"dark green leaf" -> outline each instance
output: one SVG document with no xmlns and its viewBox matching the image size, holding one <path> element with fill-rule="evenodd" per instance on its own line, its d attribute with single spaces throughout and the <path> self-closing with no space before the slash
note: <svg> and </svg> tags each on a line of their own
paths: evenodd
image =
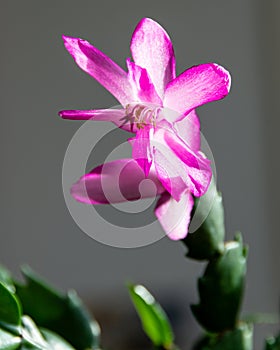
<svg viewBox="0 0 280 350">
<path fill-rule="evenodd" d="M 0 323 L 4 323 L 9 324 L 14 326 L 18 326 L 20 324 L 21 316 L 21 306 L 17 298 L 11 290 L 6 286 L 2 283 L 0 281 Z"/>
<path fill-rule="evenodd" d="M 98 348 L 99 345 L 100 329 L 96 321 L 93 320 L 88 312 L 85 308 L 80 299 L 74 291 L 70 291 L 67 295 L 65 302 L 65 312 L 61 318 L 55 322 L 56 327 L 47 327 L 60 335 L 64 338 L 78 350 L 93 348 Z"/>
<path fill-rule="evenodd" d="M 16 284 L 16 290 L 22 302 L 24 313 L 30 316 L 36 323 L 40 327 L 47 328 L 63 337 L 67 341 L 75 348 L 79 350 L 94 348 L 98 347 L 99 343 L 99 329 L 97 323 L 92 319 L 79 298 L 74 292 L 70 292 L 66 295 L 61 294 L 48 285 L 43 281 L 29 268 L 25 267 L 23 273 L 27 281 L 26 285 Z"/>
<path fill-rule="evenodd" d="M 167 349 L 172 347 L 173 341 L 173 332 L 168 319 L 164 311 L 147 289 L 141 285 L 129 285 L 129 290 L 131 298 L 141 320 L 143 328 L 145 332 L 155 346 L 161 346 Z"/>
<path fill-rule="evenodd" d="M 225 235 L 224 216 L 223 204 L 221 195 L 217 191 L 215 185 L 211 185 L 207 192 L 203 197 L 195 198 L 195 203 L 193 211 L 193 217 L 191 227 L 193 226 L 193 230 L 198 225 L 200 225 L 194 233 L 189 233 L 187 237 L 183 241 L 188 249 L 187 257 L 199 260 L 209 260 L 213 257 L 222 253 L 224 247 L 223 243 Z"/>
<path fill-rule="evenodd" d="M 41 332 L 43 335 L 48 344 L 50 350 L 74 350 L 74 348 L 62 338 L 56 334 L 50 331 L 45 329 L 41 329 Z"/>
<path fill-rule="evenodd" d="M 21 338 L 5 331 L 6 330 L 0 329 L 0 350 L 12 350 L 19 349 L 21 342 Z"/>
<path fill-rule="evenodd" d="M 280 350 L 280 336 L 276 337 L 275 339 L 275 337 L 271 337 L 267 339 L 266 340 L 266 345 L 265 350 Z"/>
<path fill-rule="evenodd" d="M 206 268 L 203 276 L 198 280 L 198 285 L 200 300 L 199 304 L 191 306 L 192 312 L 198 321 L 207 331 L 215 333 L 220 333 L 226 330 L 235 329 L 238 319 L 239 311 L 243 295 L 245 274 L 246 272 L 246 256 L 247 252 L 242 243 L 241 235 L 234 241 L 226 243 L 224 251 L 222 255 L 210 261 Z"/>
<path fill-rule="evenodd" d="M 43 349 L 42 348 L 35 345 L 36 344 L 31 344 L 24 341 L 23 340 L 22 346 L 21 344 L 20 350 L 46 350 L 45 348 Z"/>
<path fill-rule="evenodd" d="M 50 320 L 60 318 L 64 311 L 64 296 L 49 286 L 38 276 L 28 267 L 24 266 L 22 269 L 23 274 L 26 278 L 27 284 L 23 285 L 16 283 L 16 292 L 22 302 L 23 306 L 24 313 L 30 315 L 33 320 L 39 325 L 44 324 Z"/>
<path fill-rule="evenodd" d="M 250 324 L 241 323 L 238 328 L 232 331 L 228 331 L 220 335 L 206 336 L 195 346 L 193 350 L 253 350 L 253 328 Z"/>
</svg>

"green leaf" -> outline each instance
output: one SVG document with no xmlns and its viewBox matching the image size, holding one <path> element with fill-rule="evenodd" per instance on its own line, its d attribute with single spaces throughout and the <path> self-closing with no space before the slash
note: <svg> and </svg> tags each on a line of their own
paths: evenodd
<svg viewBox="0 0 280 350">
<path fill-rule="evenodd" d="M 98 323 L 92 319 L 89 313 L 85 308 L 82 302 L 78 296 L 75 291 L 69 291 L 66 297 L 65 302 L 65 311 L 63 315 L 56 323 L 55 321 L 56 327 L 47 327 L 60 335 L 64 338 L 78 350 L 93 348 L 99 348 L 100 329 Z"/>
<path fill-rule="evenodd" d="M 194 348 L 193 350 L 253 350 L 253 329 L 252 325 L 243 323 L 238 326 L 238 328 L 232 331 L 228 331 L 220 335 L 208 335 L 201 340 Z"/>
<path fill-rule="evenodd" d="M 39 347 L 34 344 L 26 343 L 28 342 L 23 341 L 22 346 L 21 344 L 20 350 L 46 350 L 46 348 Z"/>
<path fill-rule="evenodd" d="M 69 292 L 66 296 L 58 292 L 48 285 L 29 268 L 25 266 L 23 273 L 27 281 L 27 285 L 16 284 L 16 290 L 23 306 L 24 313 L 30 316 L 36 323 L 40 327 L 46 328 L 56 333 L 61 336 L 75 348 L 81 350 L 95 348 L 99 347 L 99 328 L 95 320 L 91 318 L 88 312 L 75 292 Z"/>
<path fill-rule="evenodd" d="M 143 328 L 145 332 L 155 346 L 161 346 L 167 349 L 171 348 L 173 344 L 173 332 L 167 316 L 164 311 L 147 289 L 141 285 L 129 285 L 128 287 L 131 298 L 141 320 Z"/>
<path fill-rule="evenodd" d="M 44 324 L 50 320 L 59 318 L 63 314 L 64 310 L 64 296 L 49 286 L 27 266 L 22 267 L 23 276 L 24 275 L 28 284 L 22 285 L 16 282 L 16 292 L 22 302 L 23 306 L 24 313 L 30 315 L 35 321 L 38 325 Z"/>
<path fill-rule="evenodd" d="M 266 344 L 265 350 L 280 350 L 280 336 L 276 337 L 270 337 L 266 339 L 266 343 L 265 346 Z"/>
<path fill-rule="evenodd" d="M 5 285 L 4 284 L 0 282 L 0 323 L 4 323 L 9 324 L 13 326 L 18 326 L 20 323 L 22 311 L 21 313 L 21 306 L 19 301 L 12 291 Z"/>
<path fill-rule="evenodd" d="M 218 193 L 214 184 L 212 184 L 205 195 L 200 198 L 195 198 L 195 203 L 193 211 L 194 214 L 191 225 L 197 225 L 202 223 L 196 231 L 187 235 L 187 236 L 183 241 L 188 249 L 187 257 L 199 260 L 209 260 L 215 256 L 223 253 L 224 245 L 223 243 L 225 235 L 224 212 L 221 194 Z"/>
<path fill-rule="evenodd" d="M 19 349 L 21 342 L 21 338 L 10 333 L 2 329 L 0 329 L 0 350 L 12 350 Z"/>
<path fill-rule="evenodd" d="M 235 241 L 227 242 L 223 253 L 221 256 L 211 260 L 207 266 L 203 276 L 198 281 L 198 285 L 200 300 L 199 304 L 191 306 L 192 311 L 197 320 L 207 331 L 215 333 L 220 333 L 226 330 L 235 329 L 238 320 L 239 312 L 244 290 L 244 282 L 246 270 L 246 259 L 247 251 L 242 242 L 240 234 Z"/>
<path fill-rule="evenodd" d="M 58 335 L 46 329 L 41 329 L 41 332 L 46 340 L 50 349 L 51 350 L 74 350 L 74 348 L 62 338 Z"/>
<path fill-rule="evenodd" d="M 39 330 L 32 319 L 28 316 L 23 316 L 22 319 L 22 331 L 23 343 L 25 347 L 33 349 L 46 349 L 48 348 L 48 344 L 47 344 Z"/>
<path fill-rule="evenodd" d="M 0 282 L 2 282 L 11 292 L 15 292 L 15 288 L 12 277 L 9 271 L 1 265 L 0 266 Z"/>
</svg>

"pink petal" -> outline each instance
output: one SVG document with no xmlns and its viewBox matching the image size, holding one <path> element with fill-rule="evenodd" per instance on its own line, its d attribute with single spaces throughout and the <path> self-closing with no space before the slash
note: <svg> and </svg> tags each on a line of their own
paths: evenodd
<svg viewBox="0 0 280 350">
<path fill-rule="evenodd" d="M 136 161 L 132 159 L 120 159 L 102 165 L 97 167 L 83 177 L 76 183 L 72 186 L 71 191 L 72 196 L 78 201 L 88 204 L 101 204 L 116 203 L 140 199 L 141 198 L 151 198 L 165 191 L 158 180 L 154 171 L 150 171 L 148 178 L 151 181 L 147 181 L 143 172 Z"/>
<path fill-rule="evenodd" d="M 128 57 L 127 61 L 128 73 L 128 77 L 133 88 L 134 92 L 135 99 L 130 102 L 136 101 L 145 102 L 154 104 L 158 106 L 162 106 L 162 102 L 158 95 L 152 82 L 151 81 L 146 69 L 140 67 L 133 62 L 132 63 Z"/>
<path fill-rule="evenodd" d="M 146 177 L 150 174 L 149 173 L 152 163 L 152 156 L 150 146 L 150 135 L 153 131 L 151 126 L 148 125 L 142 129 L 138 130 L 135 138 L 132 138 L 128 141 L 131 143 L 132 147 L 132 153 L 133 159 L 137 161 L 139 165 L 142 169 Z"/>
<path fill-rule="evenodd" d="M 200 196 L 205 193 L 209 185 L 212 176 L 210 163 L 201 152 L 194 152 L 174 131 L 171 125 L 166 121 L 162 121 L 157 127 L 154 133 L 154 137 L 151 141 L 151 145 L 154 149 L 154 162 L 158 175 L 159 179 L 168 192 L 178 201 L 181 197 L 182 192 L 187 189 L 196 196 Z"/>
<path fill-rule="evenodd" d="M 164 106 L 174 110 L 185 115 L 191 110 L 203 104 L 224 98 L 228 93 L 230 89 L 230 82 L 231 84 L 230 74 L 222 67 L 216 64 L 210 63 L 192 67 L 184 72 L 168 84 L 165 93 L 164 102 Z"/>
<path fill-rule="evenodd" d="M 171 149 L 175 156 L 175 157 L 179 158 L 184 165 L 189 181 L 187 181 L 187 185 L 189 189 L 194 195 L 198 197 L 203 195 L 207 190 L 211 180 L 212 174 L 210 165 L 210 161 L 200 152 L 195 152 L 174 133 L 167 129 L 162 129 L 164 139 L 169 148 Z"/>
<path fill-rule="evenodd" d="M 157 206 L 155 210 L 155 214 L 164 230 L 170 239 L 174 240 L 179 240 L 185 238 L 188 232 L 189 225 L 191 216 L 191 212 L 193 207 L 193 199 L 190 193 L 187 190 L 182 196 L 179 202 L 175 200 L 168 194 L 163 194 L 159 200 Z"/>
<path fill-rule="evenodd" d="M 160 97 L 163 98 L 166 85 L 175 77 L 175 61 L 173 47 L 170 38 L 163 28 L 156 22 L 148 18 L 143 18 L 137 26 L 133 34 L 131 42 L 131 51 L 135 63 L 141 67 L 146 69 L 153 82 L 157 92 Z"/>
<path fill-rule="evenodd" d="M 133 123 L 126 119 L 126 111 L 123 109 L 102 109 L 98 110 L 64 110 L 59 112 L 59 116 L 65 119 L 76 120 L 89 120 L 104 121 L 108 121 L 112 122 L 117 126 L 127 131 L 133 131 L 134 127 Z"/>
<path fill-rule="evenodd" d="M 183 119 L 175 123 L 174 122 L 174 127 L 177 132 L 179 137 L 193 150 L 195 151 L 199 151 L 200 149 L 200 122 L 195 110 L 193 110 Z"/>
<path fill-rule="evenodd" d="M 82 39 L 63 36 L 65 47 L 73 57 L 79 67 L 98 81 L 102 85 L 113 95 L 115 96 L 120 103 L 124 106 L 132 100 L 132 93 L 130 84 L 127 77 L 127 73 L 107 56 L 89 43 Z"/>
<path fill-rule="evenodd" d="M 158 178 L 164 187 L 171 195 L 175 200 L 179 201 L 183 192 L 187 189 L 185 178 L 187 175 L 182 173 L 185 171 L 184 167 L 178 158 L 176 158 L 174 154 L 171 150 L 167 148 L 167 146 L 160 147 L 157 145 L 154 146 L 154 163 Z"/>
</svg>

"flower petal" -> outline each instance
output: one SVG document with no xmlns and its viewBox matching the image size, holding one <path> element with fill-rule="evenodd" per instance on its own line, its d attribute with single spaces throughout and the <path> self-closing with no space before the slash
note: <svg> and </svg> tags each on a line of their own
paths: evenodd
<svg viewBox="0 0 280 350">
<path fill-rule="evenodd" d="M 193 199 L 190 193 L 187 190 L 181 197 L 180 201 L 177 201 L 168 194 L 167 193 L 163 194 L 159 200 L 155 209 L 155 214 L 164 230 L 170 239 L 177 240 L 185 238 L 188 232 L 189 225 L 191 216 L 191 212 L 194 204 Z"/>
<path fill-rule="evenodd" d="M 157 92 L 160 97 L 163 98 L 166 85 L 175 77 L 175 61 L 173 47 L 170 38 L 163 28 L 156 22 L 149 18 L 143 18 L 137 26 L 133 34 L 131 42 L 131 51 L 135 63 L 141 67 L 146 69 L 153 82 Z"/>
<path fill-rule="evenodd" d="M 193 194 L 198 197 L 205 193 L 209 185 L 212 175 L 210 163 L 201 152 L 194 152 L 174 131 L 171 125 L 166 121 L 162 121 L 157 127 L 154 133 L 154 137 L 151 141 L 151 145 L 154 149 L 154 163 L 160 180 L 165 188 L 177 201 L 181 198 L 182 193 L 187 189 Z"/>
<path fill-rule="evenodd" d="M 207 190 L 211 180 L 212 174 L 210 165 L 210 161 L 200 152 L 195 152 L 186 144 L 174 133 L 167 129 L 162 129 L 164 139 L 169 148 L 171 149 L 175 156 L 181 160 L 185 167 L 186 172 L 190 181 L 186 181 L 189 189 L 193 195 L 198 197 L 203 195 Z"/>
<path fill-rule="evenodd" d="M 120 103 L 124 106 L 132 100 L 132 93 L 130 84 L 127 77 L 127 73 L 113 61 L 103 53 L 86 41 L 82 39 L 63 36 L 65 47 L 73 57 L 79 67 L 98 81 L 102 85 L 113 95 L 115 96 Z"/>
<path fill-rule="evenodd" d="M 109 121 L 114 123 L 118 127 L 127 131 L 133 132 L 135 126 L 130 121 L 126 119 L 126 111 L 123 109 L 101 109 L 97 110 L 64 110 L 59 112 L 59 116 L 64 119 L 77 120 L 88 120 L 105 121 Z"/>
<path fill-rule="evenodd" d="M 180 75 L 168 84 L 165 93 L 164 102 L 164 106 L 174 110 L 181 114 L 185 115 L 194 108 L 206 103 L 224 98 L 228 93 L 230 89 L 230 82 L 231 84 L 230 74 L 222 67 L 216 64 L 208 63 L 192 67 Z"/>
<path fill-rule="evenodd" d="M 148 178 L 151 181 L 147 181 L 143 172 L 136 161 L 132 159 L 120 159 L 98 166 L 89 173 L 85 175 L 76 183 L 72 186 L 71 191 L 72 196 L 78 201 L 88 204 L 101 204 L 116 203 L 139 199 L 142 198 L 151 198 L 164 192 L 164 188 L 160 184 L 154 171 L 150 171 Z"/>
<path fill-rule="evenodd" d="M 153 131 L 152 127 L 148 125 L 142 129 L 138 130 L 135 137 L 135 138 L 128 139 L 132 146 L 132 155 L 134 160 L 136 160 L 139 165 L 142 169 L 146 177 L 150 174 L 149 173 L 152 163 L 152 156 L 150 146 L 150 135 Z"/>
<path fill-rule="evenodd" d="M 158 95 L 152 82 L 151 81 L 146 69 L 143 68 L 137 65 L 128 58 L 127 60 L 128 74 L 128 78 L 130 81 L 132 87 L 133 87 L 135 99 L 131 102 L 141 101 L 142 102 L 151 103 L 162 107 L 162 102 Z"/>
<path fill-rule="evenodd" d="M 185 170 L 183 166 L 182 168 L 182 163 L 179 159 L 175 157 L 171 150 L 166 146 L 160 147 L 155 145 L 154 154 L 154 163 L 158 178 L 164 187 L 172 196 L 175 200 L 179 201 L 183 192 L 186 190 L 186 181 L 183 180 L 186 175 L 181 173 Z"/>
<path fill-rule="evenodd" d="M 191 149 L 195 151 L 199 151 L 200 149 L 200 122 L 195 110 L 192 110 L 185 118 L 175 123 L 174 122 L 174 127 L 177 132 L 179 136 Z"/>
</svg>

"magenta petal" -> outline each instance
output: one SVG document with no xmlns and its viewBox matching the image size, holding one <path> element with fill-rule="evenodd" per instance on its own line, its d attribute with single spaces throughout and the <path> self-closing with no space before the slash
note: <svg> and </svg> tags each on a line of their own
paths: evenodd
<svg viewBox="0 0 280 350">
<path fill-rule="evenodd" d="M 78 201 L 88 204 L 101 204 L 116 203 L 139 199 L 142 198 L 152 198 L 164 192 L 164 188 L 160 184 L 154 171 L 150 171 L 148 178 L 151 181 L 147 181 L 143 172 L 136 161 L 132 159 L 120 159 L 102 165 L 97 167 L 83 177 L 76 183 L 72 186 L 71 191 L 72 196 Z"/>
<path fill-rule="evenodd" d="M 161 148 L 161 145 L 155 144 L 154 148 L 154 163 L 158 178 L 164 187 L 172 196 L 175 200 L 179 201 L 183 192 L 187 189 L 186 180 L 184 182 L 184 178 L 188 175 L 182 173 L 186 170 L 182 166 L 180 160 L 176 158 L 173 152 L 164 145 Z"/>
<path fill-rule="evenodd" d="M 189 111 L 203 104 L 224 98 L 228 93 L 230 89 L 230 82 L 231 84 L 230 74 L 222 67 L 216 64 L 209 63 L 192 67 L 184 72 L 168 84 L 165 93 L 164 102 L 164 106 L 186 115 Z"/>
<path fill-rule="evenodd" d="M 150 79 L 146 69 L 140 67 L 133 62 L 132 63 L 128 57 L 127 61 L 128 73 L 128 77 L 133 88 L 135 97 L 133 101 L 138 101 L 150 103 L 161 106 L 162 102 L 157 93 L 153 84 Z"/>
<path fill-rule="evenodd" d="M 195 151 L 199 151 L 200 149 L 200 122 L 195 110 L 192 110 L 186 117 L 179 121 L 175 123 L 174 122 L 174 127 L 178 134 L 178 135 L 191 149 Z"/>
<path fill-rule="evenodd" d="M 189 225 L 191 216 L 191 212 L 193 207 L 193 199 L 190 193 L 187 190 L 181 197 L 180 201 L 174 200 L 170 195 L 165 193 L 161 197 L 158 202 L 155 210 L 155 214 L 164 230 L 170 239 L 177 240 L 185 238 L 188 232 Z"/>
<path fill-rule="evenodd" d="M 131 51 L 135 63 L 141 67 L 146 69 L 153 82 L 159 96 L 163 98 L 166 85 L 175 77 L 175 61 L 173 47 L 170 38 L 163 28 L 156 22 L 148 18 L 143 18 L 137 26 L 133 34 L 131 42 Z"/>
<path fill-rule="evenodd" d="M 164 139 L 169 148 L 170 148 L 176 157 L 181 160 L 184 166 L 189 179 L 187 182 L 187 186 L 194 195 L 198 197 L 204 194 L 207 190 L 211 180 L 212 174 L 210 165 L 210 161 L 200 152 L 195 152 L 186 144 L 174 133 L 167 129 L 161 129 L 164 135 Z"/>
<path fill-rule="evenodd" d="M 113 95 L 115 96 L 120 103 L 124 106 L 132 100 L 131 91 L 131 87 L 127 77 L 127 73 L 113 61 L 103 53 L 86 41 L 82 39 L 63 36 L 65 47 L 73 57 L 79 67 L 98 81 L 102 85 Z"/>
<path fill-rule="evenodd" d="M 152 156 L 150 146 L 150 133 L 154 131 L 152 129 L 150 126 L 146 126 L 146 127 L 137 131 L 136 136 L 136 137 L 129 140 L 132 146 L 132 153 L 133 159 L 137 161 L 139 165 L 142 169 L 146 177 L 148 176 L 152 163 Z"/>
<path fill-rule="evenodd" d="M 77 120 L 88 120 L 105 121 L 109 121 L 114 123 L 118 127 L 127 131 L 134 131 L 134 125 L 130 121 L 126 119 L 126 111 L 123 109 L 101 109 L 99 110 L 64 110 L 59 112 L 59 116 L 64 119 Z"/>
</svg>

